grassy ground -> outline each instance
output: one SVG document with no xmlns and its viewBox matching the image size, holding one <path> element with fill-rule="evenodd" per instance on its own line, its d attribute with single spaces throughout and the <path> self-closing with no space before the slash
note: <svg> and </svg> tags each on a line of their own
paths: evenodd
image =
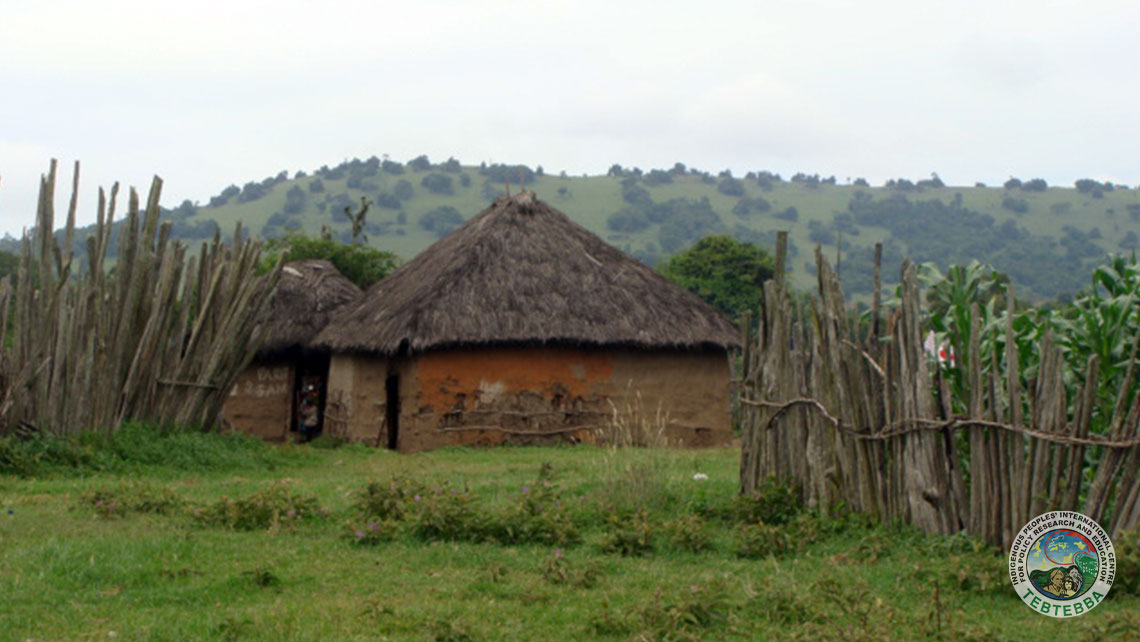
<svg viewBox="0 0 1140 642">
<path fill-rule="evenodd" d="M 71 465 L 24 468 L 33 475 L 0 477 L 0 639 L 304 640 L 801 639 L 1136 639 L 1140 634 L 1140 599 L 1116 590 L 1090 614 L 1064 622 L 1041 616 L 1019 603 L 1004 574 L 1004 555 L 966 538 L 923 537 L 907 530 L 871 526 L 859 519 L 829 520 L 802 514 L 776 490 L 762 502 L 734 502 L 739 452 L 732 450 L 683 451 L 552 448 L 453 449 L 407 456 L 360 448 L 271 447 L 235 440 L 236 455 L 219 455 L 215 437 L 197 458 L 95 457 Z M 376 479 L 373 497 L 389 501 L 387 520 L 357 512 L 361 492 Z M 537 505 L 560 518 L 540 524 L 526 507 Z M 533 542 L 504 545 L 508 530 Z M 746 525 L 758 516 L 784 526 Z M 268 520 L 243 531 L 269 506 Z"/>
</svg>

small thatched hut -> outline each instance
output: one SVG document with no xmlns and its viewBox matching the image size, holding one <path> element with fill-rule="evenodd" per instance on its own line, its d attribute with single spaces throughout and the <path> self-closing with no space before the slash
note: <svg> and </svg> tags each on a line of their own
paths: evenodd
<svg viewBox="0 0 1140 642">
<path fill-rule="evenodd" d="M 715 445 L 730 442 L 728 349 L 739 345 L 738 332 L 731 322 L 692 293 L 669 282 L 528 193 L 497 199 L 489 208 L 369 289 L 363 297 L 341 309 L 313 343 L 332 352 L 329 379 L 329 417 L 347 437 L 408 452 L 453 444 L 527 443 L 557 439 L 592 441 L 613 420 L 636 429 L 662 430 L 668 439 L 685 445 Z"/>
<path fill-rule="evenodd" d="M 329 361 L 329 352 L 310 347 L 310 342 L 328 322 L 333 311 L 361 296 L 362 291 L 326 260 L 302 260 L 288 263 L 283 267 L 277 290 L 262 320 L 266 327 L 263 343 L 253 362 L 238 378 L 222 410 L 222 423 L 242 432 L 276 440 L 285 440 L 297 427 L 297 407 L 302 391 L 311 389 L 319 410 L 324 408 Z M 324 413 L 320 410 L 317 414 L 319 432 Z"/>
</svg>

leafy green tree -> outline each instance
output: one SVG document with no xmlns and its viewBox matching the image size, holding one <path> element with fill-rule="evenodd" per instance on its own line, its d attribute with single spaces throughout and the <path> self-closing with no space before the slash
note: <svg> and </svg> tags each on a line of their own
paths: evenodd
<svg viewBox="0 0 1140 642">
<path fill-rule="evenodd" d="M 662 268 L 662 274 L 675 283 L 697 294 L 707 302 L 731 318 L 738 318 L 746 311 L 756 311 L 763 303 L 763 283 L 774 275 L 774 259 L 766 250 L 750 243 L 742 243 L 725 234 L 704 237 L 688 249 L 672 257 Z"/>
<path fill-rule="evenodd" d="M 433 194 L 446 195 L 454 195 L 454 187 L 452 178 L 445 174 L 435 173 L 431 173 L 421 179 L 421 185 Z"/>
<path fill-rule="evenodd" d="M 10 252 L 0 250 L 0 279 L 10 274 L 15 274 L 19 265 L 19 256 Z"/>
<path fill-rule="evenodd" d="M 445 172 L 450 173 L 459 173 L 462 171 L 462 167 L 459 161 L 453 157 L 449 157 L 448 160 L 441 164 L 440 168 Z"/>
<path fill-rule="evenodd" d="M 431 163 L 427 155 L 420 155 L 408 162 L 408 165 L 413 171 L 418 172 L 426 171 L 431 169 Z"/>
<path fill-rule="evenodd" d="M 400 179 L 394 187 L 393 193 L 396 198 L 402 201 L 410 200 L 414 195 L 414 190 L 412 184 L 408 181 L 404 179 Z"/>
<path fill-rule="evenodd" d="M 267 272 L 276 262 L 279 256 L 283 255 L 286 262 L 307 259 L 322 259 L 330 261 L 344 276 L 361 288 L 366 288 L 385 277 L 400 264 L 397 255 L 361 244 L 345 244 L 329 238 L 311 238 L 300 232 L 293 231 L 280 238 L 270 240 L 266 243 L 261 268 Z"/>
<path fill-rule="evenodd" d="M 463 217 L 454 207 L 448 206 L 440 206 L 426 213 L 420 218 L 419 223 L 420 227 L 435 234 L 437 238 L 442 238 L 460 226 L 464 221 Z"/>
<path fill-rule="evenodd" d="M 734 196 L 738 197 L 743 196 L 745 192 L 743 182 L 734 178 L 730 175 L 723 176 L 719 183 L 717 188 L 720 193 L 730 196 Z"/>
</svg>

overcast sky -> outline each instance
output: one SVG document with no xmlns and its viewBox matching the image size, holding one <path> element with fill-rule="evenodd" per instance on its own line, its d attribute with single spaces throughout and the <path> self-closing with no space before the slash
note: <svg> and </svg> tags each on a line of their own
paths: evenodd
<svg viewBox="0 0 1140 642">
<path fill-rule="evenodd" d="M 224 3 L 145 1 L 0 0 L 0 231 L 17 235 L 33 223 L 38 178 L 54 157 L 66 166 L 82 161 L 80 221 L 93 222 L 96 189 L 116 181 L 145 189 L 155 173 L 165 180 L 163 204 L 171 207 L 186 199 L 203 203 L 227 185 L 374 155 L 406 160 L 423 153 L 433 158 L 543 165 L 548 172 L 603 174 L 610 164 L 666 168 L 678 161 L 709 171 L 766 169 L 789 175 L 799 171 L 881 182 L 893 177 L 924 178 L 936 171 L 948 184 L 999 183 L 1014 175 L 1066 185 L 1081 177 L 1140 184 L 1140 127 L 1137 122 L 1140 2 L 811 1 L 691 2 L 608 0 L 361 1 L 229 0 Z"/>
</svg>

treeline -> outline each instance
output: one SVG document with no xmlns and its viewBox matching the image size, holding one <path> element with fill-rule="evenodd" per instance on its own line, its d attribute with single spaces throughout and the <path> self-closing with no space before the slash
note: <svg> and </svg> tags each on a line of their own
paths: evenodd
<svg viewBox="0 0 1140 642">
<path fill-rule="evenodd" d="M 998 223 L 995 218 L 963 206 L 959 197 L 948 203 L 935 199 L 911 199 L 900 193 L 878 200 L 860 190 L 851 198 L 846 212 L 834 214 L 830 224 L 812 221 L 810 239 L 816 243 L 834 246 L 841 237 L 845 237 L 840 268 L 845 290 L 851 293 L 870 293 L 872 288 L 873 252 L 872 247 L 855 245 L 861 226 L 884 228 L 892 234 L 883 247 L 884 265 L 894 265 L 906 257 L 918 262 L 931 262 L 941 266 L 964 265 L 973 260 L 988 264 L 1011 277 L 1023 290 L 1019 295 L 1037 298 L 1051 298 L 1060 293 L 1073 294 L 1086 285 L 1087 275 L 1105 253 L 1092 240 L 1099 237 L 1099 231 L 1086 232 L 1072 226 L 1065 226 L 1062 239 L 1032 234 L 1012 218 Z"/>
</svg>

